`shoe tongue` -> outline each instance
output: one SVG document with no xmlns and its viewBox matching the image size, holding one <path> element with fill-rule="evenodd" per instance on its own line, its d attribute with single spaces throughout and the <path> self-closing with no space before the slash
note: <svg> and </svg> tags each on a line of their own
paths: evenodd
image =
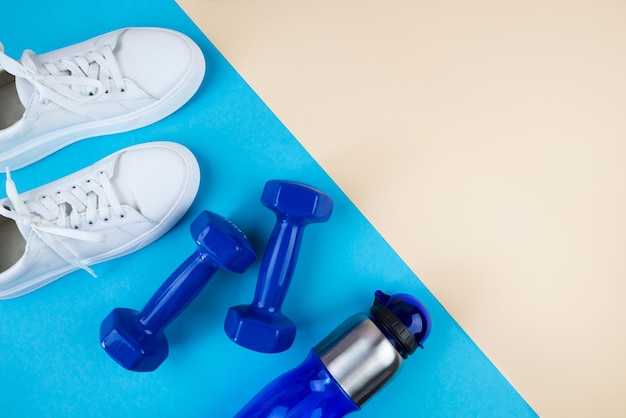
<svg viewBox="0 0 626 418">
<path fill-rule="evenodd" d="M 26 241 L 28 238 L 32 230 L 31 227 L 21 222 L 17 221 L 16 220 L 16 225 L 19 231 Z"/>
<path fill-rule="evenodd" d="M 110 179 L 111 183 L 116 191 L 119 200 L 122 205 L 128 206 L 140 211 L 140 206 L 137 197 L 137 191 L 134 184 L 127 181 L 128 177 L 127 171 L 125 166 L 122 166 L 122 169 L 118 168 L 115 173 Z"/>
<path fill-rule="evenodd" d="M 25 79 L 20 77 L 16 77 L 15 85 L 20 101 L 24 107 L 27 107 L 29 101 L 32 95 L 35 91 L 35 87 L 32 83 Z"/>
</svg>

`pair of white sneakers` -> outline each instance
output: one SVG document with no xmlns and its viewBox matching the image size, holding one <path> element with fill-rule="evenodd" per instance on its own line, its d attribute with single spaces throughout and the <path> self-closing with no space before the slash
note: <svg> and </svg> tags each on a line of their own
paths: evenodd
<svg viewBox="0 0 626 418">
<path fill-rule="evenodd" d="M 81 268 L 93 274 L 90 265 L 126 255 L 155 241 L 175 225 L 190 207 L 199 189 L 200 171 L 194 155 L 181 144 L 166 141 L 146 143 L 125 148 L 76 173 L 20 195 L 9 173 L 32 163 L 76 141 L 93 136 L 129 131 L 156 122 L 177 110 L 195 94 L 204 78 L 205 62 L 200 48 L 188 37 L 178 32 L 160 28 L 126 28 L 41 55 L 26 50 L 19 61 L 8 57 L 0 43 L 0 167 L 6 170 L 6 198 L 0 200 L 0 299 L 13 298 L 35 290 L 71 272 Z"/>
</svg>

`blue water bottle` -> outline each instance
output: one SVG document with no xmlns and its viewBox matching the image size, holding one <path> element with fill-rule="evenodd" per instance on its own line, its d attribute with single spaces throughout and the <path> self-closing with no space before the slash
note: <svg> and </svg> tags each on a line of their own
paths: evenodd
<svg viewBox="0 0 626 418">
<path fill-rule="evenodd" d="M 236 414 L 235 418 L 338 418 L 357 410 L 395 375 L 403 361 L 418 348 L 427 337 L 430 330 L 430 317 L 423 305 L 413 296 L 405 294 L 388 295 L 379 290 L 375 294 L 375 299 L 369 314 L 356 314 L 349 318 L 312 349 L 303 363 L 274 380 L 264 388 Z"/>
</svg>

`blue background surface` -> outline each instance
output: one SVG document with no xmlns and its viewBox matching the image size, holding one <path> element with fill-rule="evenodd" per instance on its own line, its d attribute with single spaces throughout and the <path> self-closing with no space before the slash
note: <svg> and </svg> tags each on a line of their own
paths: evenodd
<svg viewBox="0 0 626 418">
<path fill-rule="evenodd" d="M 139 252 L 95 266 L 97 280 L 80 270 L 42 289 L 16 299 L 0 301 L 0 417 L 231 417 L 268 381 L 300 363 L 314 345 L 350 314 L 368 310 L 375 290 L 411 293 L 420 299 L 430 311 L 434 327 L 423 349 L 406 361 L 397 377 L 365 405 L 359 417 L 520 417 L 537 416 L 350 201 L 200 31 L 172 0 L 116 1 L 103 3 L 70 1 L 63 2 L 31 1 L 5 3 L 0 18 L 0 39 L 9 55 L 17 59 L 25 48 L 42 53 L 126 26 L 155 26 L 171 28 L 186 33 L 201 46 L 207 61 L 207 76 L 195 97 L 175 114 L 151 126 L 129 133 L 86 139 L 12 174 L 21 192 L 76 171 L 125 146 L 155 140 L 172 140 L 185 144 L 194 152 L 202 168 L 200 192 L 185 218 L 163 238 Z M 170 346 L 170 356 L 155 373 L 132 373 L 120 367 L 103 352 L 98 337 L 100 322 L 114 306 L 141 309 L 158 286 L 195 248 L 189 233 L 189 223 L 204 208 L 226 216 L 246 232 L 261 255 L 274 222 L 274 215 L 258 202 L 265 181 L 275 178 L 295 180 L 311 184 L 333 196 L 336 210 L 328 223 L 307 226 L 295 275 L 282 310 L 298 325 L 298 335 L 292 348 L 281 354 L 261 354 L 239 347 L 227 338 L 222 327 L 227 308 L 252 301 L 260 258 L 243 276 L 219 272 L 195 301 L 165 330 Z"/>
</svg>

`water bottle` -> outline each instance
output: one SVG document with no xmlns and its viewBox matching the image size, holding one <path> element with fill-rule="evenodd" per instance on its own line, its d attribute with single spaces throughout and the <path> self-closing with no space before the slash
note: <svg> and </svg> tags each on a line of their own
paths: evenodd
<svg viewBox="0 0 626 418">
<path fill-rule="evenodd" d="M 403 360 L 420 348 L 430 332 L 430 317 L 424 306 L 413 296 L 403 293 L 388 295 L 378 290 L 369 314 L 356 314 L 347 319 L 311 350 L 302 364 L 280 376 L 266 386 L 236 414 L 235 418 L 340 418 L 351 412 L 358 411 L 364 403 L 379 391 L 398 371 Z"/>
</svg>

